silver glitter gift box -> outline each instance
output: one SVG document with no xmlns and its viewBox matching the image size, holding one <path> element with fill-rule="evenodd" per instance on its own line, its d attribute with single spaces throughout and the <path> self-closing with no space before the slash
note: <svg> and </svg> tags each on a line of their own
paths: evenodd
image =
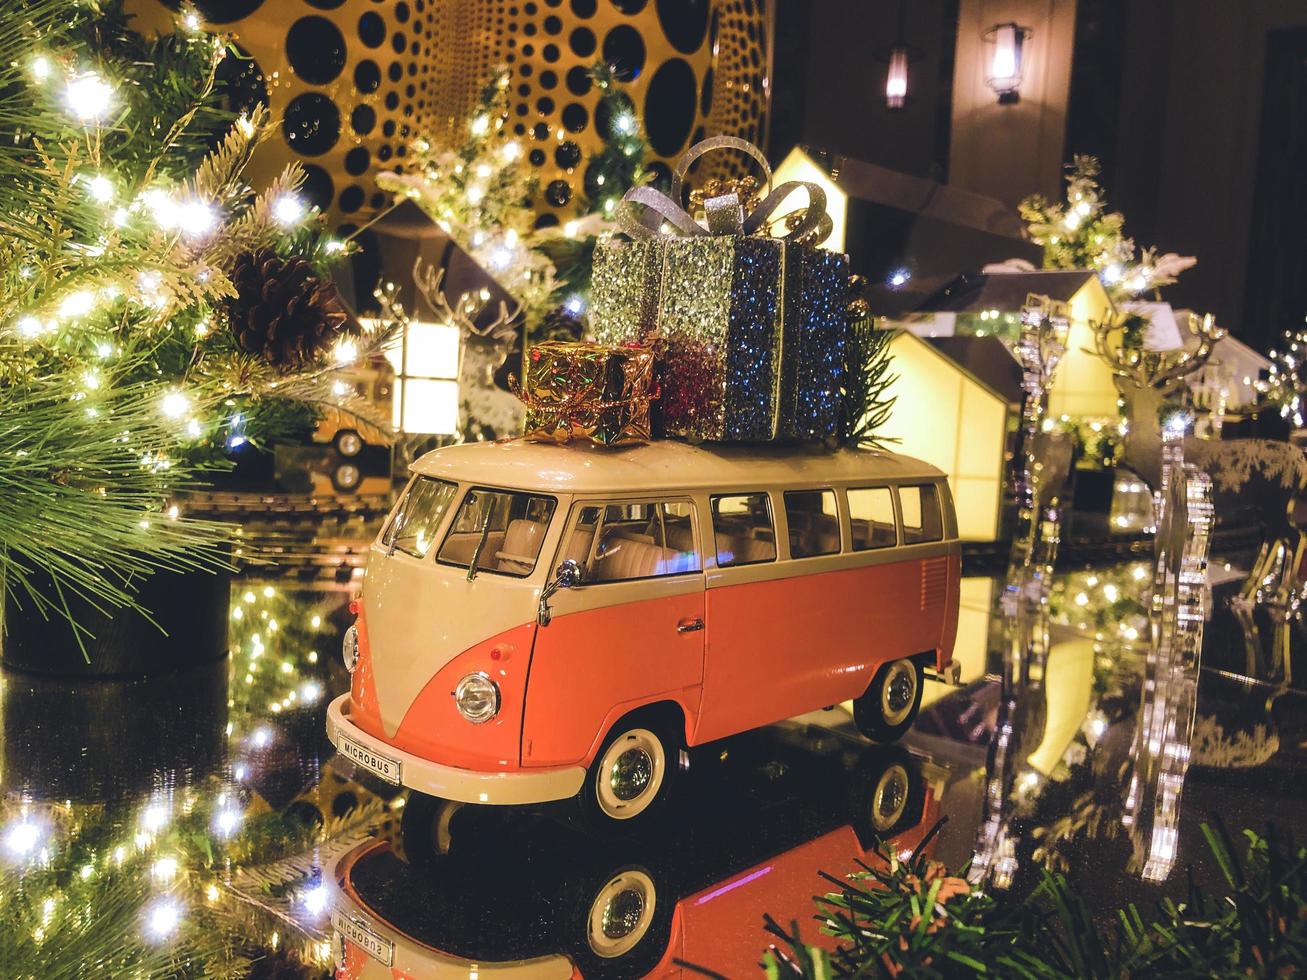
<svg viewBox="0 0 1307 980">
<path fill-rule="evenodd" d="M 838 432 L 848 325 L 844 314 L 849 272 L 845 255 L 758 234 L 604 241 L 596 248 L 592 293 L 592 322 L 598 341 L 611 344 L 656 338 L 662 354 L 660 411 L 664 433 L 696 440 L 755 442 L 822 439 Z"/>
</svg>

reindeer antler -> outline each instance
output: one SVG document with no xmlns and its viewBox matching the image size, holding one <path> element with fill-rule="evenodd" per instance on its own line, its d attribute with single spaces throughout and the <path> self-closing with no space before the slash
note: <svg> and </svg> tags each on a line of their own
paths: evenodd
<svg viewBox="0 0 1307 980">
<path fill-rule="evenodd" d="M 1115 376 L 1125 379 L 1140 388 L 1153 388 L 1165 394 L 1174 391 L 1188 375 L 1200 369 L 1208 360 L 1216 344 L 1226 334 L 1215 323 L 1210 313 L 1201 318 L 1191 312 L 1185 320 L 1185 326 L 1200 341 L 1193 351 L 1183 349 L 1160 352 L 1149 351 L 1140 346 L 1132 346 L 1111 338 L 1127 329 L 1130 317 L 1139 315 L 1127 313 L 1114 319 L 1103 321 L 1091 321 L 1097 352 L 1108 364 Z"/>
<path fill-rule="evenodd" d="M 516 328 L 513 324 L 521 312 L 520 304 L 512 306 L 502 300 L 498 303 L 498 313 L 494 320 L 483 326 L 477 326 L 476 319 L 484 307 L 485 292 L 479 300 L 475 294 L 463 293 L 452 307 L 442 289 L 445 270 L 432 263 L 424 263 L 419 255 L 413 265 L 413 280 L 420 295 L 436 316 L 458 327 L 472 337 L 496 343 L 510 342 L 516 335 Z"/>
</svg>

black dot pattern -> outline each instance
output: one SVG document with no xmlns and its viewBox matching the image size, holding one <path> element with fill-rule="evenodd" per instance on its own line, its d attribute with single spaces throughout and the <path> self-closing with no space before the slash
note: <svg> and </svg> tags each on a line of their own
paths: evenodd
<svg viewBox="0 0 1307 980">
<path fill-rule="evenodd" d="M 540 187 L 535 206 L 544 225 L 573 218 L 585 188 L 586 165 L 601 146 L 600 93 L 587 71 L 600 57 L 615 65 L 625 80 L 635 110 L 643 117 L 655 153 L 650 169 L 664 175 L 698 132 L 725 133 L 760 142 L 765 127 L 768 92 L 766 18 L 762 0 L 304 0 L 278 6 L 276 18 L 267 15 L 275 0 L 199 0 L 200 14 L 232 35 L 249 60 L 225 59 L 229 101 L 237 110 L 263 101 L 282 122 L 280 137 L 259 148 L 270 169 L 297 158 L 308 168 L 305 195 L 335 222 L 361 222 L 387 199 L 375 188 L 376 173 L 404 167 L 411 138 L 420 134 L 439 147 L 459 140 L 482 87 L 501 64 L 511 72 L 509 133 L 519 140 Z M 713 154 L 696 171 L 696 181 L 745 169 L 736 154 Z"/>
</svg>

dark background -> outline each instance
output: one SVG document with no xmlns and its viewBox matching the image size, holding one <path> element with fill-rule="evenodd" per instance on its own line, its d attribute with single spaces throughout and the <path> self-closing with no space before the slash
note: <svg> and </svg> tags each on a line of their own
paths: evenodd
<svg viewBox="0 0 1307 980">
<path fill-rule="evenodd" d="M 1141 246 L 1198 257 L 1200 263 L 1165 292 L 1173 306 L 1211 312 L 1236 335 L 1262 350 L 1273 345 L 1283 330 L 1301 327 L 1307 310 L 1307 113 L 1307 0 L 1078 0 L 1064 154 L 1091 153 L 1100 158 L 1110 205 L 1126 214 L 1126 232 Z M 902 5 L 881 0 L 777 0 L 770 154 L 777 160 L 800 142 L 925 178 L 947 183 L 958 0 L 914 0 Z M 899 36 L 901 15 L 903 39 L 922 53 L 911 66 L 910 104 L 896 113 L 884 108 L 885 49 Z M 1038 189 L 1011 188 L 1015 196 Z"/>
</svg>

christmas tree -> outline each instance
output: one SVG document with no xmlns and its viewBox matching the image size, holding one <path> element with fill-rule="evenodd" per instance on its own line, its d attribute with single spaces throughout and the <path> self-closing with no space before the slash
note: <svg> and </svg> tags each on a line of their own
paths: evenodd
<svg viewBox="0 0 1307 980">
<path fill-rule="evenodd" d="M 37 1 L 0 8 L 0 382 L 0 428 L 6 437 L 0 459 L 0 565 L 10 597 L 43 613 L 68 613 L 70 596 L 113 608 L 134 605 L 129 580 L 158 568 L 184 569 L 214 563 L 225 529 L 186 518 L 177 493 L 202 481 L 206 470 L 226 464 L 226 449 L 308 427 L 317 402 L 331 398 L 324 374 L 336 356 L 351 357 L 358 349 L 355 329 L 326 273 L 327 261 L 346 247 L 325 237 L 297 192 L 304 171 L 293 163 L 264 188 L 252 188 L 243 175 L 269 120 L 259 105 L 239 113 L 219 81 L 219 67 L 229 54 L 227 41 L 206 31 L 194 10 L 183 10 L 172 33 L 147 38 L 133 31 L 119 2 Z M 51 576 L 54 590 L 35 585 L 39 573 Z"/>
</svg>

